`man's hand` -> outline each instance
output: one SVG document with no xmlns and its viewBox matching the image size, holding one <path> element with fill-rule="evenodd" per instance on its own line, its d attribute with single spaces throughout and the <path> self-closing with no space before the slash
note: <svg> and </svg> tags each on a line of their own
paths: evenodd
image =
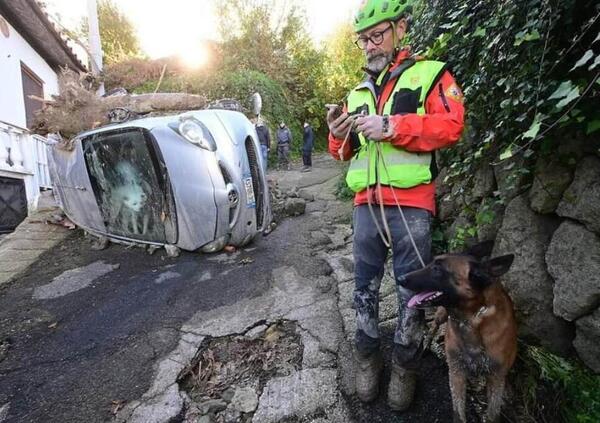
<svg viewBox="0 0 600 423">
<path fill-rule="evenodd" d="M 379 115 L 370 115 L 368 116 L 359 116 L 356 120 L 356 132 L 362 132 L 365 137 L 374 141 L 381 141 L 393 136 L 393 129 L 391 121 L 387 130 L 384 133 L 384 117 Z"/>
<path fill-rule="evenodd" d="M 327 122 L 329 129 L 333 136 L 337 139 L 345 139 L 354 121 L 354 117 L 349 115 L 347 113 L 343 113 L 336 119 L 334 119 L 335 109 L 330 108 L 327 114 Z"/>
</svg>

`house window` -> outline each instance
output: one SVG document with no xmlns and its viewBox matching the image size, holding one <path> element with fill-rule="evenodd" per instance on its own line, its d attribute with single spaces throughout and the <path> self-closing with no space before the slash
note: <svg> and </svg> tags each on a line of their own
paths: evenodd
<svg viewBox="0 0 600 423">
<path fill-rule="evenodd" d="M 21 63 L 21 69 L 23 89 L 26 117 L 26 122 L 27 128 L 32 128 L 34 119 L 34 113 L 42 108 L 43 104 L 38 100 L 30 98 L 32 95 L 38 98 L 44 98 L 43 83 L 41 79 L 32 71 L 25 64 Z"/>
</svg>

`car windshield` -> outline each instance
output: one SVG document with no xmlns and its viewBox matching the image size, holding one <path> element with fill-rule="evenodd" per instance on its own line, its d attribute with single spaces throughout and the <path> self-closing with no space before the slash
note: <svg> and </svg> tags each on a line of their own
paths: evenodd
<svg viewBox="0 0 600 423">
<path fill-rule="evenodd" d="M 166 233 L 173 225 L 170 210 L 170 192 L 164 172 L 164 167 L 160 165 L 151 137 L 143 129 L 135 128 L 96 134 L 82 140 L 84 155 L 93 190 L 108 232 L 112 234 L 130 238 L 156 242 L 165 242 L 167 238 Z"/>
</svg>

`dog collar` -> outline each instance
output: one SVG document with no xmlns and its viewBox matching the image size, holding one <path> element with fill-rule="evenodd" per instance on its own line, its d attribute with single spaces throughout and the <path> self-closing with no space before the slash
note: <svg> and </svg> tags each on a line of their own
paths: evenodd
<svg viewBox="0 0 600 423">
<path fill-rule="evenodd" d="M 473 316 L 472 318 L 468 319 L 460 319 L 455 316 L 451 314 L 449 314 L 448 318 L 454 321 L 460 326 L 468 327 L 472 327 L 471 323 L 469 322 L 473 319 L 476 319 L 480 317 L 485 314 L 488 310 L 487 306 L 483 305 Z"/>
</svg>

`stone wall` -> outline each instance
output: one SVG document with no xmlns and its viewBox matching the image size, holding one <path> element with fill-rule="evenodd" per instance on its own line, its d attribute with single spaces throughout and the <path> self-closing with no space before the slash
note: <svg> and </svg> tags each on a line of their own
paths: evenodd
<svg viewBox="0 0 600 423">
<path fill-rule="evenodd" d="M 519 336 L 527 342 L 543 346 L 562 356 L 576 355 L 596 373 L 600 372 L 600 140 L 582 140 L 570 143 L 532 163 L 520 156 L 491 167 L 487 162 L 476 171 L 471 179 L 447 183 L 439 188 L 439 215 L 445 227 L 447 237 L 455 240 L 454 245 L 468 244 L 487 239 L 495 239 L 494 255 L 513 253 L 517 256 L 510 271 L 502 278 L 502 282 L 513 300 L 519 323 Z M 456 243 L 457 233 L 471 235 Z M 477 228 L 476 235 L 473 230 L 465 232 L 465 228 Z"/>
</svg>

